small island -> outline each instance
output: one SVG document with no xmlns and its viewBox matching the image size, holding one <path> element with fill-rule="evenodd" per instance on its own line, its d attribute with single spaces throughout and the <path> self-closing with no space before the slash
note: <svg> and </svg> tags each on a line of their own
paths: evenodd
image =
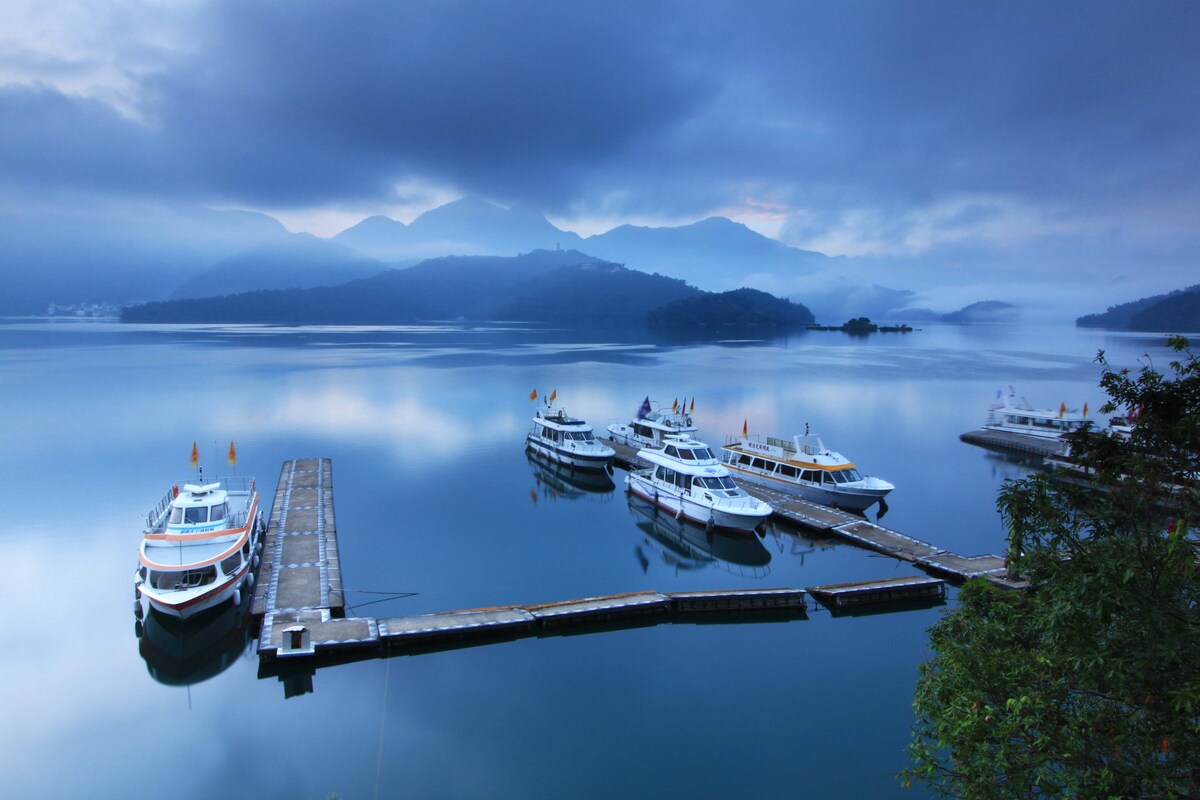
<svg viewBox="0 0 1200 800">
<path fill-rule="evenodd" d="M 876 332 L 895 333 L 909 333 L 915 330 L 907 324 L 891 325 L 880 325 L 873 323 L 868 317 L 860 317 L 849 320 L 840 326 L 809 325 L 807 329 L 818 331 L 841 331 L 852 335 L 861 336 Z"/>
</svg>

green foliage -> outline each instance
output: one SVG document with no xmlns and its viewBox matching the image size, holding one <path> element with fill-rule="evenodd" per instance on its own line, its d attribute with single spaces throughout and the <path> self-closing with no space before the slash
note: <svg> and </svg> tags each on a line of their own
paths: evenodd
<svg viewBox="0 0 1200 800">
<path fill-rule="evenodd" d="M 739 333 L 751 335 L 769 333 L 799 328 L 813 322 L 813 316 L 806 306 L 756 290 L 743 288 L 716 294 L 704 293 L 662 304 L 648 312 L 647 323 L 653 328 L 664 330 L 681 330 L 699 334 L 706 333 L 725 335 Z"/>
<path fill-rule="evenodd" d="M 921 667 L 915 698 L 914 764 L 904 779 L 925 782 L 937 795 L 967 798 L 1200 798 L 1200 569 L 1194 533 L 1200 508 L 1196 479 L 1200 469 L 1200 369 L 1183 338 L 1169 340 L 1179 356 L 1166 377 L 1149 363 L 1136 375 L 1106 366 L 1101 384 L 1112 400 L 1104 410 L 1141 409 L 1129 439 L 1099 434 L 1084 436 L 1072 446 L 1089 485 L 1065 484 L 1040 474 L 1004 484 L 997 503 L 1010 531 L 1009 569 L 1029 579 L 1028 590 L 1008 593 L 979 579 L 964 586 L 957 605 L 930 630 L 933 658 Z"/>
</svg>

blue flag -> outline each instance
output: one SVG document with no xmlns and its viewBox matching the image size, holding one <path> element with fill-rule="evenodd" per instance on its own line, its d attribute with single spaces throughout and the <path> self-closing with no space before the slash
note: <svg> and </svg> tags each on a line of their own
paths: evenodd
<svg viewBox="0 0 1200 800">
<path fill-rule="evenodd" d="M 643 419 L 647 417 L 651 410 L 650 402 L 648 396 L 647 396 L 639 408 L 637 415 L 637 419 Z"/>
</svg>

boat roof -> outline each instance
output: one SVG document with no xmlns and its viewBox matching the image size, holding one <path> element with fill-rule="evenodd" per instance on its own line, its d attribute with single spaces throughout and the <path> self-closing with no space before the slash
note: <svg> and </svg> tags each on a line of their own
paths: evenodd
<svg viewBox="0 0 1200 800">
<path fill-rule="evenodd" d="M 652 428 L 675 431 L 695 431 L 699 429 L 692 422 L 690 415 L 680 410 L 657 409 L 635 419 L 632 423 L 640 423 Z"/>
<path fill-rule="evenodd" d="M 774 437 L 758 435 L 743 437 L 724 445 L 722 449 L 749 454 L 766 459 L 812 469 L 837 470 L 855 468 L 854 463 L 840 453 L 825 448 L 817 434 L 794 435 L 792 442 Z"/>
<path fill-rule="evenodd" d="M 591 430 L 590 425 L 583 420 L 571 417 L 562 407 L 536 411 L 534 421 L 550 427 L 562 429 L 569 428 Z"/>
<path fill-rule="evenodd" d="M 181 507 L 201 505 L 215 505 L 225 501 L 228 496 L 228 492 L 220 488 L 220 481 L 208 484 L 198 485 L 188 483 L 184 484 L 179 493 L 172 501 L 171 506 Z"/>
</svg>

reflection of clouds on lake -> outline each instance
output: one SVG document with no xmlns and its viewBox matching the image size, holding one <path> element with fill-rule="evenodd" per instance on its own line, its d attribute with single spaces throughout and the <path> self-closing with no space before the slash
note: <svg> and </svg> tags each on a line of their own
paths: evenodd
<svg viewBox="0 0 1200 800">
<path fill-rule="evenodd" d="M 460 402 L 434 403 L 429 393 L 417 390 L 401 395 L 381 395 L 376 387 L 356 387 L 340 381 L 337 386 L 326 386 L 320 381 L 313 385 L 295 386 L 274 398 L 261 416 L 256 410 L 244 409 L 255 416 L 253 422 L 260 431 L 276 435 L 313 435 L 374 443 L 389 442 L 397 446 L 397 453 L 406 459 L 426 461 L 456 458 L 473 448 L 485 447 L 504 440 L 519 440 L 525 423 L 501 403 L 483 408 L 472 408 Z M 245 427 L 248 423 L 238 410 L 226 410 L 212 422 L 216 430 Z"/>
</svg>

